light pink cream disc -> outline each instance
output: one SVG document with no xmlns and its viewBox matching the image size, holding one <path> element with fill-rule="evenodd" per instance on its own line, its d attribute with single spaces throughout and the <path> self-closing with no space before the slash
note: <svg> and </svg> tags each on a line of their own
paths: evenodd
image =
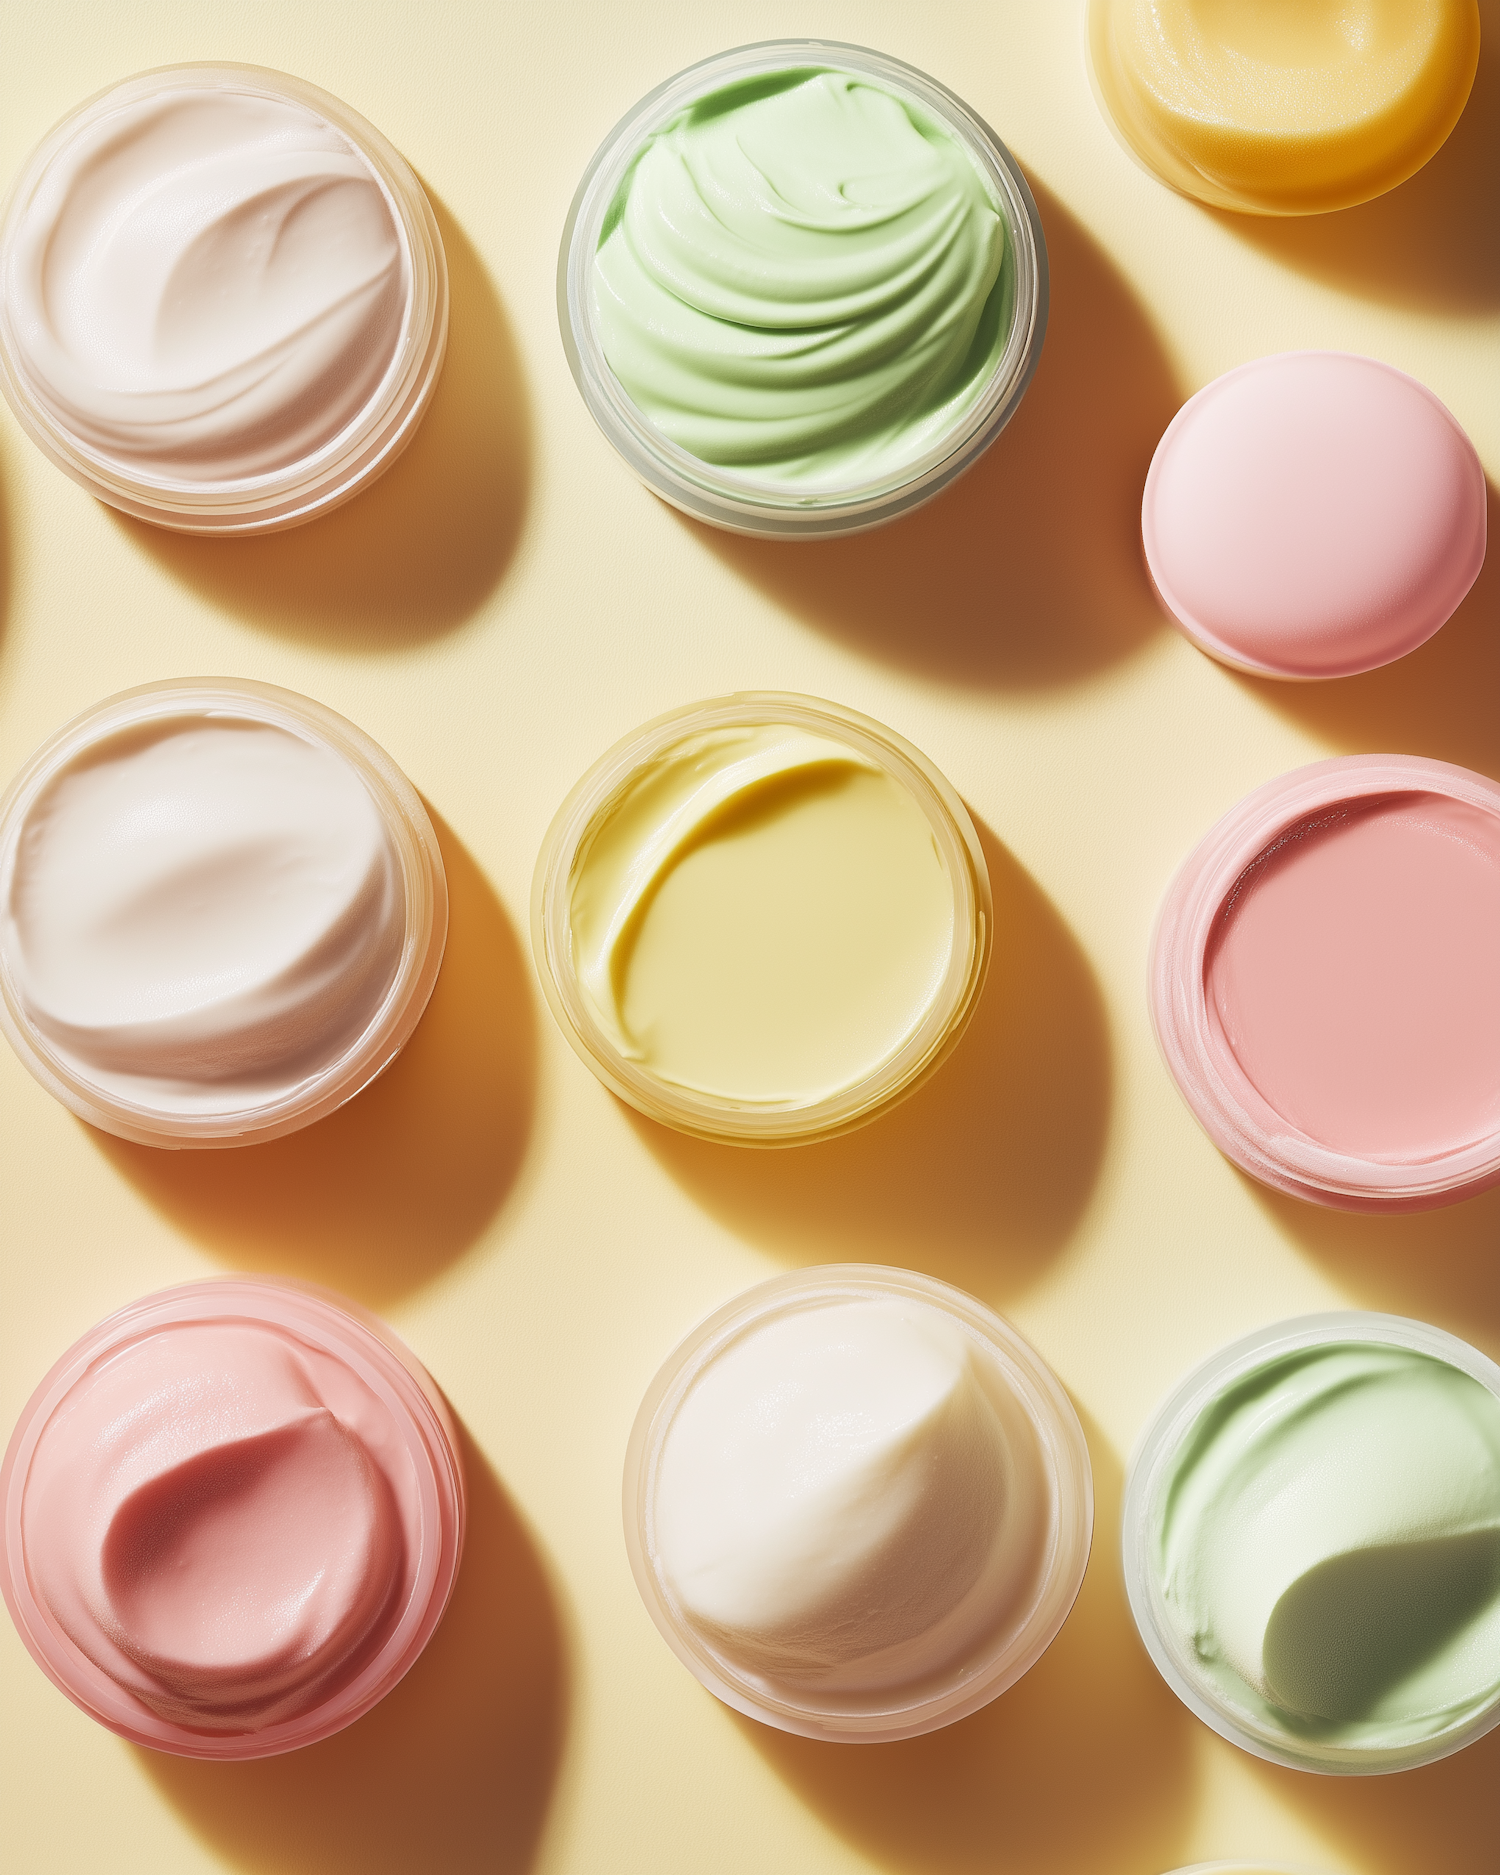
<svg viewBox="0 0 1500 1875">
<path fill-rule="evenodd" d="M 1449 619 L 1477 577 L 1486 551 L 1486 484 L 1478 455 L 1454 417 L 1424 385 L 1385 364 L 1352 354 L 1306 351 L 1258 359 L 1221 376 L 1185 403 L 1161 439 L 1147 477 L 1141 513 L 1146 563 L 1162 605 L 1186 634 L 1211 656 L 1249 673 L 1304 681 L 1348 675 L 1387 664 L 1421 645 Z"/>
</svg>

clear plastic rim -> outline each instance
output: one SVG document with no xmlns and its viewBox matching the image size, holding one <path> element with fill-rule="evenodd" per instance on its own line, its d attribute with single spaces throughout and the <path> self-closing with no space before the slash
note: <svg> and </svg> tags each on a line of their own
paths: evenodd
<svg viewBox="0 0 1500 1875">
<path fill-rule="evenodd" d="M 1271 1188 L 1329 1207 L 1374 1212 L 1424 1209 L 1460 1201 L 1500 1181 L 1500 1128 L 1424 1160 L 1401 1161 L 1336 1152 L 1298 1131 L 1263 1099 L 1210 1024 L 1204 987 L 1205 954 L 1219 912 L 1246 868 L 1288 828 L 1328 808 L 1387 793 L 1436 792 L 1500 818 L 1500 785 L 1474 772 L 1426 758 L 1395 755 L 1357 755 L 1316 762 L 1278 777 L 1245 797 L 1214 826 L 1178 869 L 1159 910 L 1148 965 L 1148 1003 L 1159 1050 L 1182 1097 L 1211 1140 L 1240 1168 Z"/>
<path fill-rule="evenodd" d="M 733 1709 L 780 1730 L 835 1743 L 879 1743 L 914 1737 L 946 1726 L 990 1703 L 1029 1671 L 1055 1639 L 1075 1603 L 1089 1559 L 1093 1529 L 1093 1476 L 1084 1434 L 1068 1395 L 1046 1362 L 1007 1321 L 964 1292 L 919 1273 L 873 1265 L 844 1264 L 786 1273 L 743 1292 L 698 1325 L 671 1353 L 647 1389 L 630 1434 L 623 1479 L 624 1532 L 632 1573 L 648 1613 L 671 1649 L 707 1690 Z M 990 1654 L 966 1668 L 945 1692 L 882 1712 L 846 1712 L 774 1699 L 742 1680 L 728 1661 L 708 1647 L 682 1618 L 653 1558 L 651 1511 L 661 1448 L 675 1412 L 703 1369 L 733 1340 L 773 1315 L 826 1301 L 896 1296 L 935 1305 L 959 1323 L 997 1365 L 1032 1423 L 1051 1498 L 1051 1527 L 1033 1598 L 1021 1618 L 999 1635 Z"/>
<path fill-rule="evenodd" d="M 1269 1324 L 1223 1347 L 1198 1364 L 1169 1392 L 1146 1424 L 1127 1465 L 1122 1508 L 1122 1556 L 1127 1598 L 1140 1636 L 1163 1679 L 1188 1709 L 1223 1738 L 1259 1758 L 1294 1770 L 1337 1776 L 1383 1775 L 1418 1768 L 1466 1748 L 1500 1724 L 1500 1694 L 1482 1714 L 1436 1738 L 1400 1748 L 1298 1750 L 1282 1735 L 1267 1731 L 1194 1672 L 1191 1651 L 1179 1637 L 1165 1606 L 1150 1554 L 1152 1526 L 1166 1468 L 1197 1416 L 1229 1385 L 1269 1358 L 1305 1348 L 1351 1342 L 1379 1343 L 1426 1353 L 1469 1375 L 1500 1400 L 1500 1367 L 1463 1340 L 1427 1323 L 1377 1312 L 1346 1310 L 1309 1315 Z"/>
<path fill-rule="evenodd" d="M 912 1093 L 946 1060 L 964 1033 L 982 990 L 992 950 L 993 910 L 986 861 L 971 819 L 957 793 L 931 762 L 896 733 L 851 709 L 796 693 L 743 692 L 679 708 L 644 724 L 611 748 L 587 771 L 562 803 L 544 839 L 534 875 L 531 910 L 533 953 L 552 1016 L 577 1054 L 606 1087 L 645 1115 L 685 1133 L 720 1142 L 763 1147 L 791 1146 L 838 1135 L 864 1125 Z M 797 1106 L 735 1104 L 669 1085 L 624 1057 L 597 1021 L 577 980 L 571 935 L 570 902 L 573 865 L 595 828 L 638 772 L 673 744 L 704 730 L 768 723 L 799 725 L 830 736 L 875 760 L 910 792 L 927 817 L 954 892 L 954 944 L 946 976 L 924 1018 L 902 1046 L 870 1075 L 818 1102 Z"/>
<path fill-rule="evenodd" d="M 0 1501 L 4 1515 L 4 1547 L 0 1557 L 0 1589 L 22 1642 L 51 1682 L 91 1718 L 134 1743 L 192 1758 L 241 1761 L 275 1755 L 317 1742 L 353 1722 L 390 1692 L 418 1658 L 446 1611 L 462 1558 L 466 1521 L 466 1490 L 456 1428 L 441 1394 L 419 1361 L 385 1324 L 342 1296 L 302 1283 L 242 1276 L 181 1285 L 143 1298 L 99 1322 L 55 1363 L 31 1396 L 13 1432 L 0 1471 Z M 307 1712 L 255 1733 L 204 1734 L 160 1718 L 127 1693 L 90 1661 L 60 1628 L 32 1587 L 26 1563 L 21 1508 L 31 1460 L 47 1422 L 88 1368 L 122 1344 L 184 1323 L 225 1318 L 280 1326 L 351 1368 L 385 1406 L 399 1430 L 418 1485 L 421 1533 L 406 1601 L 378 1652 L 349 1685 Z"/>
<path fill-rule="evenodd" d="M 123 1099 L 87 1080 L 29 1020 L 0 938 L 0 1030 L 39 1083 L 81 1119 L 119 1137 L 154 1147 L 212 1149 L 260 1143 L 308 1126 L 344 1104 L 378 1076 L 402 1049 L 427 1005 L 441 965 L 447 930 L 448 895 L 441 853 L 432 824 L 416 791 L 383 749 L 344 717 L 298 693 L 240 678 L 184 678 L 140 686 L 109 697 L 64 725 L 31 756 L 0 799 L 0 905 L 9 900 L 19 835 L 35 798 L 57 769 L 95 741 L 130 725 L 201 710 L 266 722 L 330 749 L 350 764 L 368 790 L 386 827 L 399 861 L 405 904 L 406 929 L 395 977 L 362 1035 L 316 1076 L 259 1105 L 212 1114 L 180 1115 Z"/>
<path fill-rule="evenodd" d="M 360 114 L 327 92 L 294 76 L 249 64 L 216 61 L 153 68 L 108 86 L 73 109 L 38 143 L 21 168 L 0 211 L 0 388 L 22 428 L 55 464 L 97 498 L 134 517 L 177 531 L 224 536 L 269 533 L 304 523 L 352 498 L 393 463 L 411 439 L 433 394 L 446 350 L 449 304 L 446 258 L 434 213 L 416 176 L 394 146 Z M 352 143 L 377 180 L 397 227 L 409 287 L 401 332 L 390 366 L 365 407 L 333 440 L 284 469 L 237 481 L 191 484 L 136 473 L 75 437 L 35 393 L 12 331 L 4 286 L 13 229 L 51 161 L 87 119 L 164 89 L 212 87 L 289 100 L 319 114 Z"/>
<path fill-rule="evenodd" d="M 915 68 L 866 47 L 825 39 L 785 39 L 740 46 L 692 65 L 649 92 L 609 133 L 584 172 L 564 226 L 556 276 L 559 328 L 570 368 L 591 415 L 619 454 L 652 492 L 689 515 L 733 532 L 789 538 L 833 537 L 874 527 L 931 499 L 973 463 L 1003 429 L 1022 399 L 1039 362 L 1048 314 L 1048 269 L 1044 234 L 1034 198 L 1013 157 L 988 125 L 952 92 Z M 1003 205 L 1016 272 L 1016 301 L 1008 343 L 983 397 L 930 452 L 891 475 L 835 492 L 800 497 L 705 462 L 670 442 L 641 412 L 609 369 L 593 319 L 589 275 L 604 216 L 643 139 L 693 99 L 737 78 L 811 62 L 867 76 L 910 94 L 948 125 L 976 157 Z"/>
</svg>

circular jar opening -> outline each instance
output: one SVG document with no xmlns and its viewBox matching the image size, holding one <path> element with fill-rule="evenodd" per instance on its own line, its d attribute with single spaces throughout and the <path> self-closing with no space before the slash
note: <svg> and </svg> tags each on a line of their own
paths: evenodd
<svg viewBox="0 0 1500 1875">
<path fill-rule="evenodd" d="M 1160 181 L 1213 207 L 1264 215 L 1299 215 L 1344 209 L 1385 193 L 1412 175 L 1438 151 L 1462 113 L 1477 70 L 1481 22 L 1476 0 L 1365 0 L 1353 7 L 1344 0 L 1089 0 L 1086 38 L 1090 75 L 1101 113 L 1129 154 Z"/>
<path fill-rule="evenodd" d="M 914 1091 L 952 1051 L 971 1016 L 988 966 L 993 918 L 985 860 L 970 818 L 952 787 L 923 755 L 888 729 L 839 705 L 768 691 L 719 698 L 660 716 L 614 746 L 579 782 L 555 816 L 538 861 L 532 900 L 533 945 L 547 1001 L 571 1045 L 606 1086 L 653 1119 L 708 1139 L 758 1146 L 792 1145 L 852 1130 Z"/>
<path fill-rule="evenodd" d="M 0 386 L 24 429 L 62 469 L 103 501 L 141 519 L 181 531 L 222 535 L 262 533 L 302 523 L 350 498 L 387 468 L 409 441 L 433 393 L 447 341 L 448 283 L 442 243 L 430 205 L 407 163 L 375 128 L 336 98 L 296 78 L 247 64 L 186 64 L 147 71 L 108 88 L 74 110 L 38 145 L 21 169 L 0 216 Z"/>
<path fill-rule="evenodd" d="M 199 678 L 145 686 L 107 699 L 62 728 L 30 759 L 0 801 L 0 1026 L 31 1074 L 84 1121 L 124 1138 L 159 1147 L 229 1147 L 271 1139 L 313 1123 L 358 1093 L 394 1059 L 420 1018 L 438 974 L 447 930 L 447 888 L 437 839 L 417 793 L 384 751 L 348 721 L 304 696 L 240 679 Z"/>
<path fill-rule="evenodd" d="M 1220 377 L 1190 399 L 1171 422 L 1153 457 L 1142 500 L 1142 541 L 1150 578 L 1163 607 L 1185 635 L 1211 656 L 1251 674 L 1293 680 L 1329 679 L 1376 668 L 1413 651 L 1443 626 L 1473 585 L 1485 558 L 1487 493 L 1483 465 L 1460 425 L 1429 389 L 1386 364 L 1352 354 L 1309 351 L 1259 358 Z"/>
<path fill-rule="evenodd" d="M 735 532 L 798 538 L 846 534 L 879 524 L 928 500 L 976 460 L 1013 415 L 1039 360 L 1047 313 L 1047 253 L 1034 199 L 1008 150 L 962 101 L 917 70 L 865 48 L 809 38 L 766 42 L 729 51 L 687 69 L 650 93 L 614 128 L 585 172 L 566 222 L 559 258 L 558 307 L 563 344 L 584 401 L 609 440 L 649 489 L 688 514 Z"/>
<path fill-rule="evenodd" d="M 1160 1048 L 1183 1097 L 1210 1137 L 1240 1168 L 1276 1188 L 1327 1206 L 1368 1211 L 1421 1209 L 1465 1198 L 1500 1180 L 1500 986 L 1492 963 L 1500 945 L 1500 787 L 1483 776 L 1443 763 L 1405 756 L 1354 756 L 1299 768 L 1252 793 L 1217 824 L 1183 864 L 1162 903 L 1150 961 L 1150 1009 Z"/>
<path fill-rule="evenodd" d="M 669 1357 L 647 1391 L 630 1437 L 623 1484 L 626 1543 L 639 1592 L 668 1645 L 711 1693 L 740 1712 L 785 1731 L 836 1742 L 881 1742 L 924 1734 L 978 1710 L 1026 1673 L 1056 1637 L 1080 1589 L 1092 1538 L 1092 1477 L 1084 1435 L 1060 1382 L 1014 1329 L 970 1296 L 915 1272 L 843 1264 L 788 1274 L 748 1290 L 699 1326 Z"/>
<path fill-rule="evenodd" d="M 1222 1737 L 1263 1759 L 1304 1771 L 1360 1776 L 1411 1769 L 1460 1751 L 1500 1723 L 1500 1368 L 1457 1338 L 1424 1323 L 1349 1310 L 1273 1324 L 1215 1353 L 1174 1388 L 1145 1429 L 1128 1468 L 1122 1515 L 1126 1585 L 1134 1618 L 1155 1664 L 1179 1698 Z"/>
<path fill-rule="evenodd" d="M 22 1641 L 47 1676 L 90 1717 L 137 1744 L 202 1759 L 251 1760 L 314 1743 L 349 1725 L 395 1687 L 441 1621 L 460 1565 L 466 1494 L 455 1428 L 441 1395 L 415 1358 L 388 1329 L 350 1304 L 299 1285 L 236 1278 L 185 1285 L 138 1301 L 96 1326 L 51 1369 L 22 1413 L 0 1470 L 6 1534 L 0 1586 Z"/>
</svg>

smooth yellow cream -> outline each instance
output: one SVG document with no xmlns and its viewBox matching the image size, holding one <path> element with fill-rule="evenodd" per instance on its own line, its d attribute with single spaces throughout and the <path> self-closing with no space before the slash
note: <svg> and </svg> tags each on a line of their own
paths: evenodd
<svg viewBox="0 0 1500 1875">
<path fill-rule="evenodd" d="M 1089 33 L 1094 72 L 1104 103 L 1127 144 L 1166 181 L 1211 205 L 1266 214 L 1301 214 L 1344 208 L 1379 195 L 1414 174 L 1441 146 L 1464 108 L 1477 66 L 1480 32 L 1477 0 L 1091 0 Z"/>
<path fill-rule="evenodd" d="M 909 789 L 872 758 L 830 737 L 775 723 L 711 730 L 674 744 L 634 776 L 599 816 L 578 849 L 570 880 L 570 920 L 576 976 L 598 1022 L 619 1052 L 662 1081 L 717 1098 L 752 1105 L 801 1107 L 857 1084 L 891 1058 L 918 1029 L 944 981 L 954 944 L 954 890 L 927 816 Z"/>
</svg>

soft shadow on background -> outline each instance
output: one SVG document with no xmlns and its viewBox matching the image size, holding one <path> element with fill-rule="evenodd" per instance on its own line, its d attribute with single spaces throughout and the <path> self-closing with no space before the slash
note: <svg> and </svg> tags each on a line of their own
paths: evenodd
<svg viewBox="0 0 1500 1875">
<path fill-rule="evenodd" d="M 1500 0 L 1480 0 L 1482 39 L 1479 66 L 1468 104 L 1446 143 L 1415 176 L 1374 201 L 1333 214 L 1278 218 L 1206 210 L 1228 231 L 1287 266 L 1335 289 L 1429 313 L 1481 315 L 1500 305 L 1500 77 Z"/>
<path fill-rule="evenodd" d="M 1328 682 L 1290 683 L 1239 676 L 1235 679 L 1265 703 L 1332 744 L 1337 752 L 1400 753 L 1446 760 L 1500 778 L 1500 496 L 1490 484 L 1487 503 L 1489 554 L 1472 590 L 1450 620 L 1424 646 L 1380 670 Z M 1493 245 L 1500 254 L 1500 224 L 1497 220 Z"/>
<path fill-rule="evenodd" d="M 496 588 L 517 546 L 526 508 L 530 475 L 530 417 L 520 356 L 507 316 L 481 259 L 457 223 L 428 188 L 447 256 L 452 301 L 446 361 L 429 409 L 404 454 L 371 487 L 329 515 L 298 528 L 257 539 L 214 540 L 174 533 L 111 511 L 112 517 L 164 570 L 223 609 L 270 633 L 349 651 L 399 652 L 461 626 Z"/>
<path fill-rule="evenodd" d="M 1398 1216 L 1373 1216 L 1332 1210 L 1277 1193 L 1245 1179 L 1284 1237 L 1308 1252 L 1347 1293 L 1351 1306 L 1372 1308 L 1429 1321 L 1460 1336 L 1481 1342 L 1492 1357 L 1500 1357 L 1500 1187 L 1454 1206 Z"/>
<path fill-rule="evenodd" d="M 1139 543 L 1139 502 L 1152 452 L 1182 398 L 1147 316 L 1106 254 L 1054 196 L 1032 180 L 1045 228 L 1051 271 L 1051 316 L 1039 370 L 1014 419 L 973 469 L 927 506 L 874 531 L 837 541 L 765 541 L 742 538 L 676 515 L 704 546 L 798 617 L 862 652 L 945 681 L 1022 689 L 1072 682 L 1133 652 L 1165 623 L 1145 580 Z"/>
<path fill-rule="evenodd" d="M 699 1141 L 626 1110 L 646 1144 L 695 1201 L 741 1236 L 796 1265 L 845 1260 L 883 1262 L 924 1271 L 996 1302 L 1025 1288 L 1068 1240 L 1093 1189 L 1103 1152 L 1111 1095 L 1110 1043 L 1101 993 L 1087 958 L 1047 897 L 986 826 L 976 819 L 994 893 L 996 938 L 988 981 L 966 1036 L 928 1084 L 891 1113 L 854 1133 L 823 1143 L 769 1151 Z"/>
<path fill-rule="evenodd" d="M 422 1656 L 391 1694 L 351 1728 L 313 1747 L 249 1764 L 213 1764 L 137 1749 L 137 1761 L 192 1828 L 235 1867 L 265 1875 L 521 1875 L 534 1868 L 566 1736 L 569 1674 L 562 1619 L 542 1558 L 494 1472 L 465 1432 L 461 1437 L 470 1503 L 465 1555 L 449 1611 Z"/>
<path fill-rule="evenodd" d="M 738 1723 L 778 1772 L 826 1822 L 881 1867 L 914 1875 L 991 1875 L 1006 1869 L 1033 1875 L 1154 1875 L 1179 1864 L 1194 1821 L 1191 1718 L 1156 1673 L 1136 1635 L 1124 1595 L 1119 1556 L 1120 1462 L 1085 1417 L 1096 1488 L 1095 1546 L 1080 1598 L 1056 1641 L 1030 1673 L 981 1712 L 925 1737 L 885 1745 L 847 1746 L 802 1739 L 742 1718 Z"/>
<path fill-rule="evenodd" d="M 1255 1767 L 1290 1811 L 1302 1811 L 1317 1830 L 1368 1875 L 1493 1875 L 1497 1867 L 1497 1791 L 1500 1787 L 1500 1732 L 1493 1733 L 1442 1763 L 1392 1776 L 1334 1777 L 1302 1774 L 1257 1762 Z"/>
<path fill-rule="evenodd" d="M 217 1151 L 164 1151 L 130 1143 L 91 1129 L 89 1135 L 128 1179 L 176 1225 L 234 1268 L 278 1273 L 326 1283 L 378 1309 L 430 1279 L 464 1253 L 484 1230 L 518 1175 L 530 1130 L 534 1094 L 536 1039 L 529 973 L 506 912 L 470 855 L 428 804 L 441 846 L 450 894 L 449 934 L 442 969 L 428 1008 L 402 1053 L 375 1083 L 329 1117 L 302 1131 L 265 1144 Z"/>
</svg>

